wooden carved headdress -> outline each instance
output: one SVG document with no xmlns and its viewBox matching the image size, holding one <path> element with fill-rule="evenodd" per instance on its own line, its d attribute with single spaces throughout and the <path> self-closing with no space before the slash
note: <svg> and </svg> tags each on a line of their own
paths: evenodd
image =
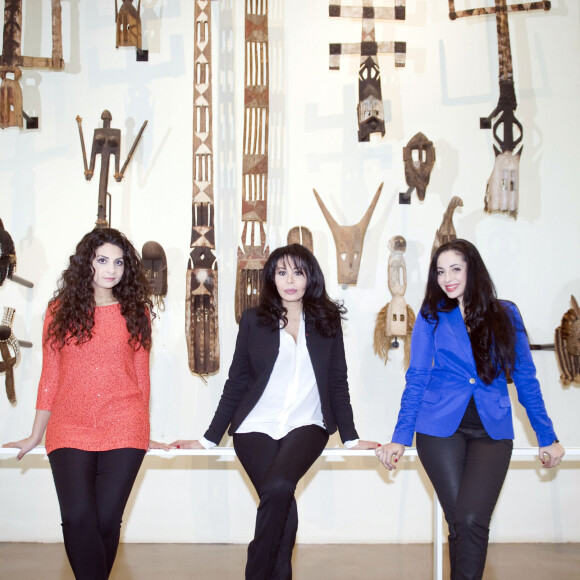
<svg viewBox="0 0 580 580">
<path fill-rule="evenodd" d="M 440 246 L 457 238 L 456 231 L 453 222 L 453 215 L 456 208 L 464 206 L 461 198 L 457 196 L 453 196 L 449 203 L 446 211 L 443 216 L 442 222 L 436 233 L 431 252 L 431 259 Z"/>
<path fill-rule="evenodd" d="M 395 53 L 395 67 L 404 67 L 406 56 L 406 42 L 375 42 L 375 19 L 405 20 L 405 6 L 406 0 L 395 0 L 393 7 L 374 7 L 374 0 L 363 0 L 362 5 L 347 5 L 338 0 L 330 0 L 329 7 L 329 17 L 362 18 L 362 34 L 361 43 L 332 43 L 329 47 L 330 58 L 329 65 L 330 70 L 338 70 L 340 66 L 340 55 L 345 54 L 360 54 L 359 81 L 359 100 L 357 108 L 358 124 L 358 142 L 368 142 L 371 134 L 379 133 L 384 137 L 385 131 L 384 109 L 382 99 L 378 54 L 387 53 Z"/>
<path fill-rule="evenodd" d="M 483 15 L 495 14 L 497 27 L 499 66 L 499 98 L 497 106 L 488 117 L 480 119 L 480 129 L 492 129 L 495 142 L 494 149 L 496 158 L 493 170 L 487 184 L 484 210 L 489 213 L 505 213 L 514 218 L 517 217 L 519 202 L 519 163 L 522 150 L 523 126 L 515 116 L 517 105 L 513 72 L 508 20 L 508 13 L 513 12 L 542 9 L 549 10 L 552 2 L 546 0 L 542 1 L 508 4 L 506 0 L 495 0 L 495 6 L 469 9 L 456 11 L 454 0 L 448 0 L 450 19 Z"/>
<path fill-rule="evenodd" d="M 566 386 L 573 382 L 580 383 L 580 309 L 574 296 L 572 294 L 571 299 L 572 308 L 567 311 L 562 318 L 561 325 L 555 330 L 555 348 L 559 365 L 561 372 L 561 381 Z"/>
<path fill-rule="evenodd" d="M 3 50 L 0 59 L 0 77 L 2 81 L 0 87 L 0 128 L 15 127 L 23 127 L 23 116 L 27 118 L 27 128 L 38 128 L 38 119 L 29 117 L 23 112 L 22 91 L 19 82 L 22 73 L 20 67 L 42 68 L 59 71 L 64 69 L 62 42 L 62 24 L 60 0 L 51 0 L 52 18 L 52 52 L 51 57 L 38 57 L 22 56 L 21 51 L 22 23 L 22 0 L 5 0 L 4 11 Z"/>
<path fill-rule="evenodd" d="M 330 228 L 334 239 L 336 248 L 338 283 L 345 285 L 356 285 L 358 278 L 365 234 L 382 190 L 383 183 L 381 183 L 370 205 L 362 219 L 356 225 L 346 226 L 340 225 L 332 216 L 315 189 L 313 190 L 317 201 Z"/>
<path fill-rule="evenodd" d="M 7 397 L 12 406 L 16 405 L 16 399 L 14 377 L 14 368 L 20 360 L 20 346 L 12 331 L 12 324 L 15 311 L 14 308 L 4 307 L 3 317 L 0 323 L 0 353 L 1 357 L 0 364 L 0 373 L 6 373 L 5 381 Z M 12 347 L 13 355 L 9 352 Z"/>
<path fill-rule="evenodd" d="M 375 353 L 386 363 L 388 359 L 389 350 L 396 349 L 400 346 L 397 339 L 405 339 L 404 369 L 408 368 L 410 361 L 410 339 L 415 321 L 415 314 L 404 298 L 407 282 L 404 254 L 406 247 L 406 239 L 402 236 L 395 236 L 389 240 L 389 250 L 391 251 L 388 262 L 388 285 L 393 299 L 383 307 L 377 316 L 375 327 L 373 347 Z"/>
</svg>

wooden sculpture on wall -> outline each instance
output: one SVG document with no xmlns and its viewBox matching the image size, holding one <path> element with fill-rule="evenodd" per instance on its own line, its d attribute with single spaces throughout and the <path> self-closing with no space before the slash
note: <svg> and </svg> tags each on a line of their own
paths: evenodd
<svg viewBox="0 0 580 580">
<path fill-rule="evenodd" d="M 447 209 L 444 214 L 441 225 L 436 232 L 431 252 L 431 258 L 440 246 L 443 244 L 456 239 L 457 237 L 456 231 L 453 222 L 453 215 L 456 208 L 464 206 L 462 199 L 457 196 L 453 196 L 448 205 Z"/>
<path fill-rule="evenodd" d="M 0 286 L 2 286 L 6 279 L 10 279 L 14 282 L 32 289 L 34 285 L 33 283 L 20 277 L 15 274 L 17 265 L 17 261 L 14 243 L 11 236 L 4 228 L 2 220 L 0 218 Z"/>
<path fill-rule="evenodd" d="M 317 201 L 330 228 L 335 242 L 337 259 L 337 265 L 338 283 L 344 285 L 356 285 L 358 278 L 365 234 L 382 190 L 383 183 L 381 183 L 370 205 L 362 219 L 356 225 L 348 226 L 343 226 L 337 223 L 326 207 L 315 189 L 313 190 Z"/>
<path fill-rule="evenodd" d="M 406 42 L 375 42 L 375 19 L 405 20 L 405 0 L 395 0 L 395 7 L 374 7 L 374 0 L 364 0 L 362 5 L 353 6 L 343 5 L 340 1 L 330 0 L 329 9 L 329 17 L 362 18 L 362 38 L 361 43 L 333 43 L 329 45 L 330 60 L 329 65 L 330 70 L 340 70 L 340 54 L 360 54 L 359 81 L 359 100 L 357 108 L 358 124 L 358 142 L 368 142 L 371 134 L 376 133 L 385 134 L 385 125 L 380 78 L 380 70 L 378 60 L 378 54 L 389 53 L 395 53 L 395 67 L 404 67 L 406 55 Z"/>
<path fill-rule="evenodd" d="M 165 306 L 164 299 L 167 294 L 168 289 L 167 276 L 167 261 L 165 252 L 162 246 L 158 243 L 154 241 L 148 241 L 143 245 L 141 254 L 142 258 L 142 262 L 149 282 L 150 290 L 150 295 L 153 302 L 160 311 L 165 311 Z"/>
<path fill-rule="evenodd" d="M 398 339 L 405 339 L 404 369 L 408 368 L 410 360 L 410 339 L 415 321 L 415 315 L 411 307 L 407 305 L 404 298 L 407 282 L 404 254 L 406 250 L 406 241 L 404 237 L 398 235 L 390 239 L 389 244 L 390 255 L 388 262 L 388 286 L 392 296 L 392 300 L 384 306 L 377 316 L 374 334 L 373 350 L 386 363 L 388 359 L 389 350 L 399 348 Z"/>
<path fill-rule="evenodd" d="M 137 147 L 148 121 L 144 122 L 136 138 L 124 164 L 119 171 L 120 161 L 121 137 L 120 129 L 111 128 L 112 115 L 108 110 L 104 110 L 101 116 L 103 127 L 95 129 L 93 138 L 90 162 L 88 166 L 82 126 L 82 118 L 78 115 L 76 119 L 78 126 L 83 157 L 85 180 L 90 181 L 94 174 L 97 155 L 101 155 L 101 166 L 99 187 L 97 227 L 109 227 L 111 215 L 111 196 L 107 190 L 109 173 L 110 156 L 114 156 L 114 177 L 117 182 L 121 181 Z"/>
<path fill-rule="evenodd" d="M 312 233 L 307 227 L 301 226 L 295 226 L 289 230 L 287 237 L 287 243 L 288 245 L 296 243 L 304 246 L 313 253 L 313 238 Z"/>
<path fill-rule="evenodd" d="M 51 0 L 52 20 L 52 53 L 51 58 L 22 56 L 21 51 L 22 25 L 22 0 L 5 0 L 4 11 L 3 50 L 0 59 L 0 77 L 2 81 L 0 87 L 0 128 L 15 127 L 23 127 L 23 116 L 27 118 L 27 128 L 38 128 L 38 117 L 28 117 L 23 111 L 22 92 L 19 82 L 22 74 L 21 67 L 40 68 L 55 70 L 64 70 L 64 65 L 62 43 L 61 16 L 61 7 L 60 0 Z"/>
<path fill-rule="evenodd" d="M 399 203 L 410 203 L 412 191 L 416 189 L 419 200 L 423 201 L 425 197 L 427 187 L 430 179 L 430 175 L 436 160 L 436 153 L 433 143 L 423 134 L 419 132 L 412 138 L 403 149 L 403 157 L 405 172 L 405 177 L 408 187 L 407 192 L 399 193 Z"/>
<path fill-rule="evenodd" d="M 16 405 L 16 399 L 14 377 L 14 368 L 21 359 L 20 346 L 12 331 L 13 318 L 15 312 L 14 308 L 4 307 L 3 316 L 0 325 L 0 353 L 1 357 L 0 366 L 0 373 L 6 373 L 5 384 L 6 394 L 9 401 L 12 406 Z M 9 352 L 12 347 L 13 355 Z"/>
<path fill-rule="evenodd" d="M 116 43 L 116 48 L 123 47 L 135 47 L 137 52 L 137 61 L 148 61 L 148 51 L 142 49 L 142 24 L 140 14 L 140 8 L 141 0 L 138 0 L 137 8 L 133 4 L 133 0 L 121 0 L 121 9 L 118 8 L 118 0 L 115 0 Z"/>
<path fill-rule="evenodd" d="M 580 384 L 580 309 L 574 296 L 572 294 L 571 299 L 572 308 L 567 311 L 562 318 L 561 325 L 555 330 L 555 348 L 561 373 L 560 379 L 565 386 L 575 382 Z"/>
<path fill-rule="evenodd" d="M 194 82 L 193 172 L 192 223 L 190 246 L 191 250 L 186 275 L 186 311 L 185 330 L 190 371 L 202 377 L 218 371 L 220 362 L 218 313 L 218 265 L 215 253 L 213 143 L 212 124 L 212 69 L 211 46 L 211 1 L 196 0 L 194 14 L 195 21 L 194 38 Z"/>
<path fill-rule="evenodd" d="M 235 307 L 235 316 L 238 323 L 244 309 L 258 305 L 261 273 L 269 254 L 269 249 L 266 245 L 265 224 L 267 220 L 268 178 L 269 80 L 268 45 L 268 0 L 246 0 L 245 31 L 246 62 L 245 67 L 244 123 L 243 146 L 242 191 L 242 219 L 244 223 L 242 235 L 242 246 L 238 250 Z"/>
<path fill-rule="evenodd" d="M 495 14 L 497 27 L 499 66 L 499 100 L 496 107 L 488 117 L 480 119 L 480 128 L 485 129 L 492 129 L 495 142 L 494 149 L 496 156 L 494 167 L 486 188 L 485 209 L 486 213 L 505 213 L 514 218 L 517 217 L 519 202 L 519 163 L 522 150 L 523 128 L 520 122 L 515 116 L 517 104 L 514 81 L 508 19 L 508 12 L 524 11 L 542 9 L 548 11 L 552 5 L 550 1 L 527 2 L 509 5 L 506 0 L 495 0 L 495 6 L 455 11 L 455 0 L 449 0 L 449 15 L 451 19 L 481 15 Z"/>
</svg>

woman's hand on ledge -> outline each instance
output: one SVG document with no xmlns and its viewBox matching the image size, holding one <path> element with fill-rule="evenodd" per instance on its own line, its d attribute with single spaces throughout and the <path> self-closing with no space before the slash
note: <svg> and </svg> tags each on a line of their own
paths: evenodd
<svg viewBox="0 0 580 580">
<path fill-rule="evenodd" d="M 170 444 L 172 449 L 206 449 L 198 440 L 176 440 Z"/>
<path fill-rule="evenodd" d="M 149 441 L 148 450 L 157 449 L 161 449 L 167 451 L 168 451 L 174 448 L 171 446 L 173 445 L 155 441 L 150 439 Z"/>
<path fill-rule="evenodd" d="M 375 449 L 381 445 L 378 442 L 362 440 L 360 438 L 359 441 L 357 445 L 353 447 L 350 447 L 349 450 L 368 450 Z"/>
<path fill-rule="evenodd" d="M 543 467 L 548 468 L 554 467 L 559 465 L 565 453 L 564 449 L 559 442 L 555 442 L 550 445 L 539 448 L 539 457 L 543 465 Z"/>
<path fill-rule="evenodd" d="M 37 439 L 32 436 L 15 442 L 10 442 L 1 446 L 7 448 L 16 448 L 21 449 L 17 455 L 17 459 L 19 460 L 30 451 L 36 447 L 40 443 Z"/>
<path fill-rule="evenodd" d="M 397 443 L 388 443 L 377 448 L 375 452 L 376 456 L 387 469 L 391 470 L 396 469 L 397 465 L 396 464 L 403 455 L 405 451 L 405 446 Z"/>
</svg>

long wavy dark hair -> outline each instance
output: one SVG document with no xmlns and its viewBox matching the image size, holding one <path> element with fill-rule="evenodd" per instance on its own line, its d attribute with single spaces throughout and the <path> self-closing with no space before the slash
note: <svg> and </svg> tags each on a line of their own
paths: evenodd
<svg viewBox="0 0 580 580">
<path fill-rule="evenodd" d="M 124 234 L 112 228 L 96 228 L 84 236 L 77 246 L 75 252 L 69 259 L 69 265 L 62 273 L 57 284 L 57 289 L 49 303 L 53 318 L 49 326 L 46 341 L 60 349 L 67 343 L 81 344 L 91 340 L 94 324 L 95 300 L 93 287 L 94 269 L 92 265 L 98 248 L 107 243 L 113 244 L 122 250 L 124 263 L 123 276 L 117 285 L 112 288 L 113 296 L 118 300 L 130 337 L 128 342 L 136 349 L 141 346 L 150 351 L 151 346 L 151 327 L 150 316 L 155 317 L 150 298 L 150 287 L 138 252 Z"/>
<path fill-rule="evenodd" d="M 464 321 L 468 329 L 473 353 L 479 377 L 488 385 L 503 371 L 509 379 L 515 364 L 515 349 L 516 335 L 513 317 L 503 303 L 498 300 L 493 282 L 477 248 L 469 240 L 457 239 L 441 245 L 433 256 L 430 263 L 425 297 L 421 307 L 421 314 L 428 320 L 438 322 L 438 312 L 449 312 L 458 306 L 458 299 L 449 299 L 438 283 L 437 268 L 438 257 L 444 252 L 451 251 L 462 256 L 467 265 L 467 278 L 463 297 Z"/>
<path fill-rule="evenodd" d="M 305 247 L 296 243 L 278 248 L 271 253 L 262 272 L 260 303 L 258 307 L 258 315 L 264 325 L 269 326 L 274 330 L 280 328 L 280 321 L 284 327 L 287 323 L 287 309 L 283 306 L 282 301 L 275 284 L 275 274 L 279 260 L 288 265 L 292 264 L 306 276 L 307 283 L 302 305 L 305 318 L 313 323 L 317 331 L 324 336 L 334 336 L 341 325 L 341 321 L 346 313 L 346 309 L 341 302 L 332 300 L 326 292 L 324 276 L 316 257 Z"/>
</svg>

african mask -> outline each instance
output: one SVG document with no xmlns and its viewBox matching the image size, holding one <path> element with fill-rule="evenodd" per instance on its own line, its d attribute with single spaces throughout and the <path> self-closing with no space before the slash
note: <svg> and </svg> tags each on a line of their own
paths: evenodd
<svg viewBox="0 0 580 580">
<path fill-rule="evenodd" d="M 411 139 L 403 149 L 403 156 L 405 172 L 405 177 L 408 187 L 416 189 L 419 200 L 423 201 L 425 197 L 426 191 L 430 178 L 430 174 L 435 163 L 436 158 L 435 149 L 432 142 L 423 134 L 419 132 Z"/>
<path fill-rule="evenodd" d="M 167 293 L 167 262 L 165 253 L 163 247 L 155 241 L 148 241 L 143 245 L 142 252 L 142 262 L 149 282 L 150 292 L 159 308 L 164 311 L 164 302 L 163 300 Z"/>
<path fill-rule="evenodd" d="M 317 201 L 330 228 L 335 242 L 337 261 L 338 283 L 345 285 L 356 285 L 358 278 L 365 234 L 382 190 L 383 183 L 381 183 L 370 205 L 362 219 L 356 225 L 350 226 L 344 226 L 337 223 L 324 204 L 317 192 L 313 190 Z"/>
</svg>

